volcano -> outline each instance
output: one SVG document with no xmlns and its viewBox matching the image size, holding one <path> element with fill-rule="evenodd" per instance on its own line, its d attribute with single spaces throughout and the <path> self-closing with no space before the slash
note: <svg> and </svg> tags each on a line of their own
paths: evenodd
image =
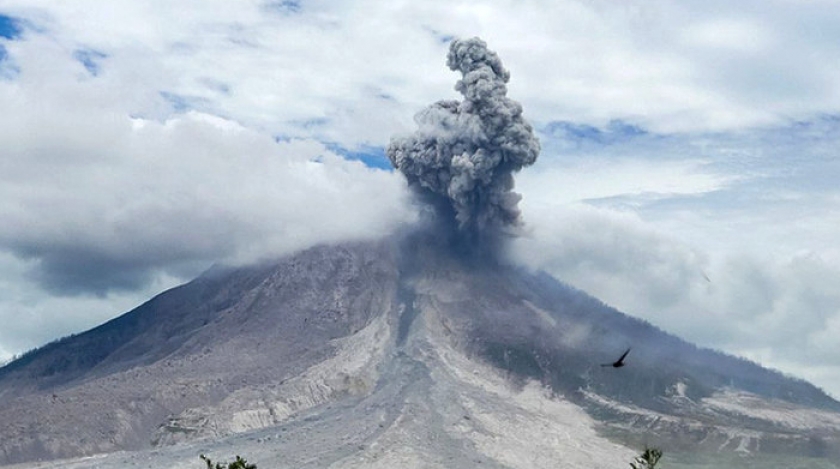
<svg viewBox="0 0 840 469">
<path fill-rule="evenodd" d="M 262 468 L 624 468 L 645 445 L 664 449 L 670 467 L 767 467 L 766 462 L 796 467 L 836 467 L 840 462 L 840 404 L 810 384 L 718 352 L 698 348 L 643 321 L 628 316 L 543 273 L 527 271 L 503 262 L 505 243 L 523 227 L 512 174 L 534 163 L 541 148 L 518 103 L 506 97 L 509 73 L 482 40 L 452 40 L 446 64 L 463 76 L 454 87 L 465 99 L 438 101 L 417 115 L 418 131 L 392 140 L 385 152 L 425 210 L 418 227 L 382 239 L 315 247 L 272 262 L 236 268 L 218 267 L 99 327 L 30 352 L 0 370 L 0 464 L 47 468 L 195 468 L 201 453 L 219 461 L 240 453 Z"/>
<path fill-rule="evenodd" d="M 201 452 L 222 460 L 240 453 L 260 467 L 350 468 L 373 467 L 487 467 L 510 468 L 561 467 L 623 467 L 646 445 L 658 446 L 668 455 L 721 457 L 743 462 L 764 457 L 796 458 L 829 466 L 840 462 L 840 404 L 813 386 L 749 362 L 692 345 L 542 274 L 499 263 L 460 257 L 434 235 L 417 233 L 383 240 L 320 246 L 265 264 L 234 268 L 217 267 L 101 326 L 32 351 L 0 370 L 0 464 L 45 467 L 198 467 Z M 622 368 L 601 368 L 632 345 L 632 353 Z"/>
</svg>

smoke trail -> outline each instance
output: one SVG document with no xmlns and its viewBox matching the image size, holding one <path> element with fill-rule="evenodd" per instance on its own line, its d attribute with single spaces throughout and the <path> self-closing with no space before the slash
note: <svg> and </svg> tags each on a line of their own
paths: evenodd
<svg viewBox="0 0 840 469">
<path fill-rule="evenodd" d="M 518 205 L 521 196 L 513 191 L 513 172 L 534 163 L 541 149 L 531 127 L 523 118 L 521 105 L 506 97 L 509 74 L 494 51 L 488 50 L 485 42 L 478 38 L 452 41 L 447 60 L 449 68 L 463 75 L 454 88 L 464 96 L 464 101 L 450 100 L 436 102 L 416 115 L 417 131 L 410 136 L 392 139 L 386 153 L 394 166 L 404 174 L 412 188 L 434 206 L 439 217 L 454 219 L 459 235 L 470 243 L 480 243 L 513 234 L 521 223 Z"/>
</svg>

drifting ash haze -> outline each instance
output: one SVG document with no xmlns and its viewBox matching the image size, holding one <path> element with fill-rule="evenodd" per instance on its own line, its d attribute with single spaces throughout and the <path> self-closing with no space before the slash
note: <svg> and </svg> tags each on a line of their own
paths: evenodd
<svg viewBox="0 0 840 469">
<path fill-rule="evenodd" d="M 511 173 L 535 160 L 539 148 L 517 105 L 505 97 L 506 70 L 482 41 L 454 41 L 448 63 L 465 75 L 457 86 L 465 101 L 437 103 L 418 116 L 419 133 L 393 142 L 387 153 L 423 200 L 433 205 L 437 221 L 413 232 L 376 241 L 315 247 L 271 263 L 234 269 L 216 268 L 97 328 L 43 347 L 0 369 L 0 464 L 31 468 L 200 468 L 199 453 L 224 461 L 239 453 L 262 468 L 624 468 L 645 444 L 657 445 L 670 456 L 688 453 L 738 456 L 731 468 L 755 455 L 792 458 L 794 465 L 813 464 L 824 468 L 840 462 L 840 404 L 809 384 L 712 351 L 701 350 L 543 275 L 453 254 L 453 235 L 458 254 L 490 254 L 520 223 Z M 632 345 L 632 352 L 620 369 L 601 367 Z"/>
</svg>

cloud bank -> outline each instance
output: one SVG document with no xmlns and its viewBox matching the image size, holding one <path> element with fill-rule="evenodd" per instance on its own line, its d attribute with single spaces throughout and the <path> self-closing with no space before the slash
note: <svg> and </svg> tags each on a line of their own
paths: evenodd
<svg viewBox="0 0 840 469">
<path fill-rule="evenodd" d="M 113 289 L 129 290 L 144 286 L 158 270 L 175 275 L 193 274 L 215 261 L 250 261 L 335 239 L 381 235 L 409 215 L 402 205 L 406 199 L 398 179 L 387 172 L 368 169 L 358 162 L 348 162 L 328 152 L 322 144 L 310 141 L 278 142 L 227 121 L 194 112 L 162 123 L 124 118 L 89 127 L 43 116 L 38 125 L 50 128 L 50 142 L 19 142 L 0 178 L 0 216 L 6 221 L 0 229 L 0 247 L 34 263 L 31 277 L 48 290 L 62 294 L 85 293 L 104 294 Z M 98 146 L 102 139 L 110 141 L 108 146 Z"/>
<path fill-rule="evenodd" d="M 835 242 L 840 233 L 840 196 L 829 181 L 840 175 L 835 149 L 840 139 L 840 120 L 825 118 L 790 128 L 771 128 L 733 134 L 665 135 L 638 133 L 606 136 L 610 129 L 590 129 L 585 132 L 562 131 L 558 138 L 545 138 L 547 148 L 540 160 L 539 171 L 524 172 L 518 180 L 523 196 L 522 211 L 528 222 L 528 237 L 517 240 L 513 251 L 517 259 L 588 292 L 611 305 L 698 344 L 736 354 L 809 380 L 840 398 L 840 369 L 833 359 L 840 351 L 837 341 L 829 340 L 840 322 L 840 299 L 833 286 L 840 277 L 840 253 Z"/>
<path fill-rule="evenodd" d="M 17 57 L 20 79 L 0 82 L 0 100 L 7 104 L 0 118 L 0 137 L 4 142 L 0 174 L 0 249 L 29 262 L 28 277 L 50 292 L 63 295 L 86 294 L 105 295 L 111 291 L 141 289 L 161 273 L 185 279 L 217 261 L 244 262 L 335 239 L 380 235 L 411 216 L 406 208 L 407 195 L 398 176 L 338 157 L 322 143 L 309 139 L 277 140 L 269 134 L 249 129 L 232 120 L 193 110 L 159 119 L 130 116 L 126 103 L 120 100 L 123 82 L 86 78 L 84 66 L 52 44 L 36 39 L 14 47 L 40 52 Z M 166 99 L 152 94 L 150 102 L 163 107 Z"/>
</svg>

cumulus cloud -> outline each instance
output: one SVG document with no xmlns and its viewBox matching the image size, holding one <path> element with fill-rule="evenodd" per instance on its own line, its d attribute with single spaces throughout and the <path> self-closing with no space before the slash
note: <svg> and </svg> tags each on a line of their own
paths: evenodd
<svg viewBox="0 0 840 469">
<path fill-rule="evenodd" d="M 689 1 L 674 5 L 627 2 L 620 4 L 573 0 L 519 4 L 494 4 L 478 9 L 468 2 L 435 0 L 418 3 L 400 3 L 386 9 L 371 0 L 303 3 L 293 12 L 271 7 L 271 2 L 204 2 L 201 8 L 185 8 L 163 14 L 165 3 L 118 0 L 101 5 L 58 4 L 44 0 L 6 2 L 8 13 L 24 19 L 70 50 L 94 50 L 107 55 L 99 77 L 121 75 L 126 82 L 140 82 L 152 89 L 201 99 L 213 111 L 282 135 L 317 138 L 352 146 L 361 143 L 384 145 L 392 134 L 410 130 L 415 110 L 440 98 L 450 79 L 438 65 L 449 37 L 478 35 L 488 40 L 518 74 L 510 89 L 536 123 L 560 120 L 601 124 L 618 116 L 660 131 L 726 130 L 803 118 L 837 109 L 840 99 L 834 89 L 837 75 L 826 58 L 838 55 L 837 40 L 816 31 L 833 31 L 840 12 L 815 3 L 776 2 L 757 11 L 736 2 L 720 2 L 710 9 L 707 2 Z"/>
<path fill-rule="evenodd" d="M 48 46 L 40 46 L 43 57 L 35 63 L 21 60 L 21 80 L 0 83 L 0 95 L 7 106 L 0 120 L 0 135 L 5 142 L 0 177 L 0 249 L 32 262 L 31 277 L 48 290 L 64 294 L 89 293 L 105 294 L 112 289 L 134 289 L 147 284 L 159 271 L 177 275 L 193 274 L 215 261 L 246 261 L 328 240 L 381 234 L 407 216 L 402 206 L 405 198 L 399 179 L 393 174 L 364 167 L 361 163 L 345 161 L 327 150 L 323 144 L 310 140 L 277 141 L 269 135 L 245 128 L 234 121 L 194 111 L 171 115 L 163 121 L 129 116 L 118 101 L 109 101 L 117 94 L 110 81 L 75 79 L 83 66 Z M 57 77 L 46 82 L 38 79 L 48 60 Z"/>
<path fill-rule="evenodd" d="M 523 118 L 521 105 L 507 97 L 507 83 L 510 77 L 497 55 L 488 49 L 485 41 L 475 38 L 452 41 L 446 64 L 463 75 L 455 87 L 464 97 L 463 101 L 439 101 L 419 113 L 415 119 L 419 128 L 410 136 L 393 138 L 386 151 L 393 165 L 406 176 L 410 186 L 436 208 L 440 218 L 453 217 L 459 233 L 470 242 L 478 244 L 497 238 L 503 233 L 517 228 L 521 223 L 518 203 L 521 197 L 513 191 L 513 173 L 535 162 L 541 148 L 532 128 Z"/>
<path fill-rule="evenodd" d="M 840 296 L 835 287 L 840 278 L 837 252 L 802 252 L 788 256 L 761 255 L 754 252 L 710 251 L 664 232 L 651 224 L 625 212 L 585 205 L 576 205 L 538 216 L 526 207 L 526 214 L 534 219 L 529 237 L 517 240 L 513 252 L 516 259 L 590 293 L 610 305 L 700 345 L 736 354 L 794 375 L 805 377 L 840 397 L 840 368 L 835 363 L 840 346 L 836 340 L 840 318 Z"/>
<path fill-rule="evenodd" d="M 319 143 L 308 141 L 276 142 L 267 136 L 256 134 L 226 121 L 193 112 L 163 123 L 125 118 L 97 128 L 80 128 L 69 122 L 57 122 L 73 135 L 60 135 L 61 128 L 51 128 L 48 119 L 42 122 L 44 134 L 52 139 L 47 150 L 23 144 L 12 158 L 27 163 L 3 173 L 1 215 L 7 221 L 0 230 L 0 246 L 22 258 L 37 260 L 34 276 L 45 288 L 66 293 L 91 291 L 103 293 L 112 288 L 132 289 L 142 285 L 157 269 L 178 273 L 193 272 L 215 260 L 251 260 L 320 242 L 349 237 L 380 235 L 406 216 L 399 181 L 389 173 L 372 170 L 332 155 Z M 100 139 L 110 141 L 109 146 L 92 149 Z"/>
<path fill-rule="evenodd" d="M 547 271 L 564 281 L 589 292 L 605 302 L 635 315 L 652 319 L 655 313 L 674 306 L 690 295 L 691 288 L 704 286 L 704 275 L 708 270 L 708 258 L 686 246 L 662 236 L 635 216 L 626 213 L 583 205 L 571 205 L 564 207 L 555 207 L 550 213 L 527 210 L 534 219 L 529 225 L 531 235 L 516 241 L 515 257 L 527 264 Z"/>
<path fill-rule="evenodd" d="M 836 364 L 838 341 L 829 339 L 840 323 L 840 299 L 834 286 L 840 279 L 840 252 L 837 248 L 840 202 L 835 186 L 827 183 L 840 175 L 840 167 L 836 163 L 837 119 L 827 119 L 789 128 L 774 128 L 730 135 L 643 135 L 617 144 L 589 131 L 589 142 L 576 142 L 581 136 L 562 135 L 567 141 L 544 140 L 548 149 L 541 159 L 542 171 L 524 173 L 518 181 L 523 195 L 522 213 L 528 220 L 529 236 L 515 241 L 515 258 L 590 293 L 618 309 L 644 319 L 699 345 L 717 348 L 808 379 L 840 397 L 840 368 Z M 561 146 L 567 154 L 561 158 L 551 150 Z"/>
</svg>

